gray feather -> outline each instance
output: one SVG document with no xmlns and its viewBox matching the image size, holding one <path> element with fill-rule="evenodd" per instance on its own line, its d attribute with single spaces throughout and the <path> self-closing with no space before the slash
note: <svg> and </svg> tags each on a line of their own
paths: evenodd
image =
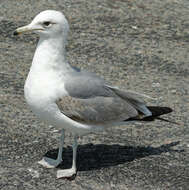
<svg viewBox="0 0 189 190">
<path fill-rule="evenodd" d="M 102 79 L 96 76 L 95 74 L 87 72 L 73 72 L 68 75 L 66 79 L 65 86 L 66 91 L 68 92 L 70 96 L 78 98 L 89 98 L 99 96 L 110 97 L 114 95 L 114 93 L 110 89 L 105 86 L 106 84 L 106 82 Z"/>
<path fill-rule="evenodd" d="M 112 90 L 119 96 L 126 100 L 138 110 L 146 116 L 151 116 L 152 114 L 147 107 L 144 102 L 141 98 L 139 98 L 140 95 L 139 94 L 131 91 L 122 90 L 115 87 L 109 86 L 108 84 L 108 87 Z M 144 95 L 141 95 L 141 97 L 142 96 Z"/>
<path fill-rule="evenodd" d="M 61 112 L 72 119 L 82 123 L 95 124 L 99 124 L 123 121 L 129 118 L 137 116 L 138 114 L 137 110 L 125 101 L 118 97 L 106 97 L 100 96 L 84 99 L 76 98 L 69 96 L 64 96 L 56 102 Z"/>
<path fill-rule="evenodd" d="M 69 95 L 61 98 L 56 102 L 61 112 L 74 120 L 85 123 L 98 124 L 116 122 L 122 121 L 138 116 L 138 111 L 146 115 L 152 114 L 146 107 L 142 100 L 136 97 L 136 93 L 124 91 L 114 87 L 109 86 L 104 80 L 91 73 L 85 72 L 74 72 L 69 74 L 66 78 L 65 84 L 65 88 Z"/>
</svg>

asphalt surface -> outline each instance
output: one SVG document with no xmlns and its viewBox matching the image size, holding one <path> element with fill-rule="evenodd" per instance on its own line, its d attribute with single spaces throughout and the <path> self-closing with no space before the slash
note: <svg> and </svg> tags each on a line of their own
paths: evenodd
<svg viewBox="0 0 189 190">
<path fill-rule="evenodd" d="M 38 1 L 22 0 L 0 0 L 0 190 L 57 190 L 61 189 L 68 190 L 95 190 L 168 190 L 187 190 L 189 186 L 189 103 L 188 99 L 189 81 L 189 0 L 94 0 L 89 1 L 81 0 L 42 0 Z M 150 100 L 150 105 L 159 105 L 172 107 L 175 111 L 164 118 L 181 123 L 177 125 L 159 121 L 145 124 L 139 123 L 113 128 L 100 134 L 92 134 L 80 138 L 78 154 L 78 172 L 75 180 L 56 179 L 56 169 L 46 169 L 36 164 L 45 154 L 51 157 L 56 157 L 59 133 L 56 129 L 41 122 L 32 113 L 24 101 L 23 86 L 30 66 L 37 42 L 37 35 L 29 34 L 13 38 L 12 33 L 17 27 L 29 23 L 36 14 L 47 9 L 54 9 L 62 11 L 70 22 L 70 30 L 69 43 L 67 47 L 69 60 L 72 65 L 94 72 L 122 88 L 144 93 L 157 98 L 157 100 Z M 73 140 L 72 135 L 67 133 L 65 141 L 63 156 L 64 161 L 59 168 L 71 168 L 72 151 L 70 146 Z"/>
</svg>

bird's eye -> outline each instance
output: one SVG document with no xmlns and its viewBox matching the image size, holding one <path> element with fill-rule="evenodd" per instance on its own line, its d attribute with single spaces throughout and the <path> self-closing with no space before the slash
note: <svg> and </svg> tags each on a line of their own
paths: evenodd
<svg viewBox="0 0 189 190">
<path fill-rule="evenodd" d="M 43 25 L 46 27 L 47 27 L 51 25 L 51 22 L 47 21 L 42 23 L 44 24 Z"/>
</svg>

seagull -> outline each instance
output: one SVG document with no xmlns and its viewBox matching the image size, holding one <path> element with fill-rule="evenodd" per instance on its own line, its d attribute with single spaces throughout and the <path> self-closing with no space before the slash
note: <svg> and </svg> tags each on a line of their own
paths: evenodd
<svg viewBox="0 0 189 190">
<path fill-rule="evenodd" d="M 69 25 L 67 20 L 61 12 L 53 10 L 45 10 L 37 15 L 30 24 L 16 29 L 13 34 L 16 35 L 27 32 L 33 32 L 38 34 L 40 38 L 39 39 L 33 59 L 31 67 L 24 86 L 24 95 L 27 103 L 35 115 L 42 121 L 57 128 L 61 133 L 59 149 L 57 159 L 53 159 L 48 157 L 44 157 L 38 163 L 47 168 L 55 168 L 63 161 L 62 156 L 64 141 L 65 131 L 72 133 L 74 137 L 73 147 L 73 154 L 72 167 L 68 169 L 57 169 L 57 178 L 67 178 L 75 176 L 77 171 L 76 162 L 77 148 L 78 144 L 77 141 L 79 136 L 101 131 L 114 126 L 125 126 L 127 123 L 135 121 L 153 121 L 156 119 L 167 121 L 169 121 L 158 116 L 172 112 L 171 108 L 167 107 L 151 106 L 147 106 L 143 99 L 148 96 L 127 90 L 123 90 L 115 86 L 111 85 L 107 82 L 93 73 L 82 71 L 70 65 L 66 58 L 66 49 L 67 37 L 69 29 Z"/>
</svg>

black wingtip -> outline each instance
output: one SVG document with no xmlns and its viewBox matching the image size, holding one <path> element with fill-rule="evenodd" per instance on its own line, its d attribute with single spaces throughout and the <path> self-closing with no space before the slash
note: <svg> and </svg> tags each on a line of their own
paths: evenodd
<svg viewBox="0 0 189 190">
<path fill-rule="evenodd" d="M 16 30 L 13 32 L 13 36 L 15 36 L 19 35 L 19 34 Z"/>
<path fill-rule="evenodd" d="M 159 116 L 170 113 L 173 111 L 172 109 L 168 107 L 152 106 L 148 106 L 147 108 L 151 111 L 152 115 L 152 116 L 145 117 L 141 120 L 146 121 L 154 121 L 156 119 L 161 120 L 167 122 L 173 123 L 179 125 L 177 122 L 172 121 L 162 118 L 159 117 Z"/>
<path fill-rule="evenodd" d="M 150 106 L 146 107 L 151 111 L 153 117 L 158 117 L 158 116 L 170 113 L 173 111 L 170 107 L 166 107 L 154 106 Z"/>
<path fill-rule="evenodd" d="M 159 116 L 170 113 L 173 111 L 172 109 L 168 107 L 152 106 L 147 106 L 147 108 L 151 111 L 152 115 L 150 116 L 145 117 L 141 118 L 136 118 L 138 117 L 132 118 L 130 118 L 124 121 L 141 121 L 150 122 L 156 120 L 156 119 L 167 122 L 179 125 L 181 125 L 180 123 L 166 119 L 159 117 Z"/>
</svg>

